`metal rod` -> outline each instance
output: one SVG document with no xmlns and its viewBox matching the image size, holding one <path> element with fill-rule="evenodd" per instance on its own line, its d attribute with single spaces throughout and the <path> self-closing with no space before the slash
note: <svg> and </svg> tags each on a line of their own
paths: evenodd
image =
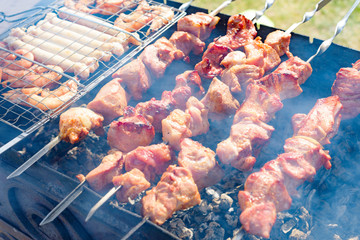
<svg viewBox="0 0 360 240">
<path fill-rule="evenodd" d="M 180 11 L 184 11 L 184 12 L 189 8 L 191 4 L 194 0 L 191 0 L 187 2 L 182 4 L 178 9 Z"/>
<path fill-rule="evenodd" d="M 83 191 L 83 186 L 85 185 L 86 181 L 86 179 L 83 181 L 71 192 L 54 208 L 49 212 L 45 218 L 41 221 L 39 225 L 42 226 L 53 221 L 57 216 L 61 213 L 78 197 Z"/>
<path fill-rule="evenodd" d="M 52 140 L 39 151 L 14 171 L 6 178 L 8 179 L 12 179 L 10 178 L 16 177 L 20 175 L 31 166 L 36 162 L 44 155 L 48 152 L 57 144 L 61 141 L 60 137 L 58 136 Z"/>
<path fill-rule="evenodd" d="M 122 240 L 126 240 L 130 237 L 141 227 L 142 227 L 149 218 L 150 217 L 144 217 L 141 222 L 140 222 L 129 231 L 125 236 L 120 239 Z"/>
<path fill-rule="evenodd" d="M 223 2 L 223 3 L 210 13 L 208 14 L 213 17 L 215 16 L 222 10 L 226 7 L 232 2 L 236 0 L 227 0 Z"/>
<path fill-rule="evenodd" d="M 114 187 L 108 191 L 108 193 L 101 198 L 90 210 L 85 220 L 85 222 L 87 222 L 101 206 L 117 192 L 122 186 L 123 185 L 118 185 L 120 186 Z"/>
<path fill-rule="evenodd" d="M 330 2 L 332 1 L 330 0 L 320 0 L 316 5 L 315 9 L 314 10 L 310 12 L 306 12 L 303 17 L 303 20 L 297 23 L 295 23 L 286 30 L 285 33 L 288 34 L 295 30 L 299 25 L 308 21 L 314 16 L 316 12 L 320 10 Z"/>
<path fill-rule="evenodd" d="M 327 50 L 329 48 L 333 41 L 336 36 L 342 31 L 346 24 L 352 12 L 353 12 L 360 2 L 360 0 L 356 0 L 349 11 L 347 13 L 341 20 L 337 23 L 334 35 L 330 38 L 322 42 L 322 43 L 319 47 L 316 53 L 307 60 L 308 63 L 312 61 L 316 56 L 321 54 Z"/>
<path fill-rule="evenodd" d="M 262 10 L 258 11 L 255 12 L 255 16 L 254 17 L 251 21 L 255 24 L 257 20 L 259 20 L 262 15 L 263 17 L 263 15 L 267 9 L 271 7 L 274 4 L 275 0 L 266 0 L 265 6 Z"/>
</svg>

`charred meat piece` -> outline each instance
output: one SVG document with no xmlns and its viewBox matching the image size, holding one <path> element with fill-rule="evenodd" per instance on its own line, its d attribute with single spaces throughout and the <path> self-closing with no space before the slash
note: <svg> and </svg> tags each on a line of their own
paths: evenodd
<svg viewBox="0 0 360 240">
<path fill-rule="evenodd" d="M 357 116 L 360 112 L 360 106 L 359 102 L 360 96 L 360 74 L 359 69 L 360 61 L 357 61 L 353 66 L 353 68 L 342 68 L 338 71 L 336 75 L 336 79 L 333 84 L 332 89 L 332 95 L 336 95 L 340 97 L 340 100 L 343 106 L 342 115 L 344 119 L 352 118 Z"/>
<path fill-rule="evenodd" d="M 212 31 L 216 26 L 220 19 L 219 17 L 213 17 L 205 13 L 199 12 L 197 12 L 197 13 L 185 16 L 178 21 L 177 28 L 178 31 L 182 31 L 187 32 L 192 34 L 198 38 L 202 41 L 204 41 L 210 37 Z"/>
<path fill-rule="evenodd" d="M 182 31 L 175 31 L 172 35 L 169 40 L 175 47 L 183 52 L 184 56 L 188 56 L 192 51 L 196 56 L 200 54 L 204 51 L 205 43 L 202 41 L 197 37 L 190 33 Z"/>
<path fill-rule="evenodd" d="M 102 161 L 99 166 L 94 169 L 91 171 L 86 175 L 86 179 L 88 182 L 91 188 L 96 191 L 100 191 L 107 187 L 108 185 L 112 183 L 112 181 L 113 177 L 118 175 L 122 172 L 124 163 L 124 158 L 122 152 L 121 152 L 117 150 L 110 150 L 106 156 L 102 159 Z"/>
<path fill-rule="evenodd" d="M 157 186 L 146 192 L 146 196 L 143 197 L 142 202 L 142 215 L 145 217 L 150 217 L 151 221 L 159 225 L 163 224 L 168 219 L 172 216 L 174 212 L 192 207 L 200 203 L 201 201 L 199 192 L 197 186 L 193 180 L 191 172 L 187 168 L 181 167 L 177 167 L 174 165 L 170 165 L 162 176 L 160 181 L 158 182 Z"/>
<path fill-rule="evenodd" d="M 139 57 L 150 71 L 155 78 L 159 78 L 163 76 L 165 71 L 169 64 L 174 60 L 180 59 L 184 57 L 183 51 L 177 49 L 169 40 L 163 37 L 158 39 L 155 43 L 146 47 L 143 51 Z"/>
<path fill-rule="evenodd" d="M 118 149 L 124 152 L 128 152 L 140 146 L 146 146 L 150 144 L 155 136 L 155 132 L 154 128 L 148 120 L 143 116 L 135 112 L 134 107 L 126 107 L 124 116 L 115 121 L 112 122 L 108 131 L 107 140 L 110 147 Z"/>
<path fill-rule="evenodd" d="M 201 61 L 195 65 L 195 70 L 197 70 L 200 75 L 208 79 L 211 79 L 215 77 L 220 75 L 223 70 L 223 68 L 220 64 L 227 55 L 233 51 L 229 47 L 212 42 L 213 43 L 210 43 L 206 51 L 205 51 Z"/>
<path fill-rule="evenodd" d="M 204 97 L 201 101 L 209 110 L 209 118 L 214 119 L 222 119 L 230 115 L 235 113 L 240 106 L 239 102 L 233 97 L 228 86 L 216 78 L 214 78 L 209 86 L 208 91 Z"/>
<path fill-rule="evenodd" d="M 153 181 L 156 175 L 162 174 L 169 165 L 173 157 L 173 153 L 169 146 L 163 143 L 157 144 L 143 147 L 143 146 L 138 147 L 132 151 L 128 153 L 125 157 L 125 170 L 128 172 L 135 168 L 138 169 L 144 173 L 145 177 L 148 181 Z"/>
<path fill-rule="evenodd" d="M 124 114 L 124 109 L 127 105 L 127 94 L 121 85 L 118 78 L 113 80 L 104 85 L 97 94 L 95 98 L 87 105 L 88 108 L 100 114 L 104 117 L 104 120 L 107 124 L 115 118 L 120 116 Z"/>
<path fill-rule="evenodd" d="M 60 130 L 59 135 L 60 139 L 61 139 L 72 144 L 76 143 L 86 137 L 91 129 L 96 130 L 94 131 L 100 130 L 101 132 L 104 118 L 100 115 L 96 113 L 89 109 L 80 107 L 71 108 L 60 115 L 59 128 Z"/>
<path fill-rule="evenodd" d="M 126 173 L 113 177 L 112 181 L 115 187 L 122 185 L 120 186 L 122 186 L 118 192 L 117 191 L 116 196 L 117 200 L 121 203 L 127 203 L 129 198 L 133 200 L 134 199 L 142 192 L 149 188 L 151 186 L 150 182 L 146 179 L 143 172 L 136 168 L 135 168 Z"/>
<path fill-rule="evenodd" d="M 127 89 L 131 95 L 135 100 L 139 100 L 142 98 L 142 94 L 148 90 L 152 82 L 150 74 L 142 61 L 138 58 L 137 58 L 124 66 L 117 71 L 111 76 L 114 78 L 119 78 L 122 80 L 118 80 L 122 82 L 126 85 Z"/>
<path fill-rule="evenodd" d="M 239 192 L 238 197 L 242 212 L 240 216 L 240 220 L 245 230 L 250 233 L 269 239 L 272 227 L 276 220 L 276 213 L 290 208 L 292 200 L 290 195 L 297 195 L 296 188 L 306 180 L 311 180 L 320 166 L 331 167 L 329 155 L 322 149 L 321 143 L 311 135 L 298 135 L 298 131 L 295 131 L 294 136 L 286 141 L 284 148 L 285 152 L 263 166 L 259 172 L 252 173 L 245 182 L 244 190 Z M 305 129 L 332 124 L 334 125 L 323 129 L 324 133 L 323 136 L 328 136 L 323 143 L 329 143 L 329 138 L 333 136 L 340 119 L 339 111 L 341 110 L 341 104 L 337 95 L 323 99 L 319 99 L 312 110 L 304 119 L 313 119 L 315 114 L 318 121 L 306 121 L 302 122 L 301 129 Z M 298 130 L 299 126 L 296 121 L 294 128 Z"/>
<path fill-rule="evenodd" d="M 221 180 L 224 174 L 223 170 L 221 168 L 217 162 L 215 158 L 215 152 L 208 148 L 204 147 L 200 142 L 194 141 L 189 138 L 186 138 L 181 141 L 180 150 L 178 158 L 178 162 L 179 166 L 184 167 L 190 170 L 194 180 L 199 190 L 214 185 Z"/>
<path fill-rule="evenodd" d="M 265 43 L 271 46 L 277 52 L 280 57 L 289 52 L 289 48 L 291 36 L 291 34 L 280 30 L 276 30 L 268 34 L 265 40 Z"/>
<path fill-rule="evenodd" d="M 230 48 L 235 51 L 236 50 L 240 48 L 253 41 L 257 34 L 257 32 L 253 23 L 243 15 L 239 14 L 240 15 L 234 15 L 229 18 L 227 26 L 227 32 L 225 36 L 220 37 L 214 41 L 216 44 L 226 46 Z"/>
</svg>

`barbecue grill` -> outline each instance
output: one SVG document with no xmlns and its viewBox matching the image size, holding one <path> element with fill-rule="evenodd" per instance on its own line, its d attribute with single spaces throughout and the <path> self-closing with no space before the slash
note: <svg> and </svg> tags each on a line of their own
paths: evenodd
<svg viewBox="0 0 360 240">
<path fill-rule="evenodd" d="M 86 173 L 97 165 L 108 149 L 105 136 L 90 135 L 87 139 L 74 146 L 66 143 L 59 144 L 19 178 L 5 180 L 6 176 L 58 134 L 58 120 L 54 118 L 9 150 L 0 156 L 0 173 L 3 184 L 0 200 L 0 224 L 1 236 L 6 239 L 95 239 L 120 238 L 141 221 L 138 204 L 119 205 L 116 201 L 104 205 L 88 223 L 83 222 L 88 211 L 102 196 L 86 187 L 83 194 L 51 224 L 40 227 L 38 225 L 44 216 L 79 183 L 73 179 L 79 173 Z M 360 188 L 356 177 L 360 167 L 356 161 L 359 154 L 359 118 L 342 121 L 338 134 L 326 148 L 330 151 L 333 166 L 331 170 L 320 169 L 313 182 L 302 185 L 299 190 L 300 198 L 294 198 L 291 209 L 278 214 L 278 219 L 271 233 L 272 239 L 357 239 L 360 235 L 359 226 L 360 206 L 357 200 Z M 225 239 L 229 238 L 240 239 L 258 239 L 245 233 L 241 228 L 238 218 L 241 211 L 237 203 L 237 193 L 242 187 L 248 174 L 228 167 L 225 177 L 220 183 L 201 192 L 203 203 L 191 209 L 178 212 L 161 227 L 148 222 L 131 236 L 135 239 Z M 302 85 L 303 93 L 298 97 L 284 101 L 284 108 L 276 114 L 276 118 L 270 123 L 275 129 L 271 139 L 259 155 L 254 170 L 258 170 L 264 163 L 282 153 L 284 141 L 292 135 L 291 117 L 296 113 L 308 113 L 317 99 L 331 95 L 331 86 L 336 76 L 336 72 L 342 67 L 348 67 L 360 58 L 360 52 L 333 44 L 326 52 L 312 61 L 313 73 L 306 83 Z M 186 70 L 193 69 L 194 64 L 200 61 L 200 56 L 190 56 L 190 62 L 176 61 L 166 70 L 165 77 L 158 80 L 161 86 L 154 84 L 144 96 L 144 101 L 154 97 L 159 99 L 163 90 L 173 89 L 175 76 Z M 229 118 L 220 123 L 210 122 L 210 133 L 194 138 L 214 150 L 217 143 L 229 136 L 232 119 Z M 310 44 L 309 37 L 293 33 L 290 48 L 291 52 L 302 59 L 307 59 L 315 53 L 322 41 L 315 39 Z M 105 77 L 103 81 L 79 99 L 73 105 L 87 104 L 95 95 L 100 88 L 109 78 Z M 225 33 L 228 16 L 220 14 L 221 19 L 209 40 Z M 263 38 L 276 29 L 265 26 L 261 26 L 257 34 Z M 206 10 L 190 6 L 186 13 L 193 13 Z M 169 38 L 175 27 L 171 27 L 161 35 Z M 1 127 L 3 132 L 13 132 L 6 125 Z M 179 4 L 171 1 L 166 4 L 177 8 Z M 160 142 L 162 137 L 158 136 L 154 142 Z M 210 82 L 203 81 L 206 88 Z"/>
</svg>

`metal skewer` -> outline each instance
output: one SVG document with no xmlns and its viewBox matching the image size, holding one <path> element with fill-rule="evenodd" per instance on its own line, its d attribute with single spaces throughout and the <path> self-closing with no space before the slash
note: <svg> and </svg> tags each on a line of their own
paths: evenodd
<svg viewBox="0 0 360 240">
<path fill-rule="evenodd" d="M 260 17 L 263 16 L 263 15 L 267 9 L 271 7 L 274 4 L 275 0 L 266 0 L 265 7 L 261 10 L 255 12 L 255 16 L 254 17 L 251 21 L 255 24 L 257 20 L 259 20 Z"/>
<path fill-rule="evenodd" d="M 308 63 L 312 61 L 316 56 L 321 54 L 327 50 L 332 43 L 335 37 L 342 31 L 346 24 L 352 12 L 353 12 L 360 2 L 360 0 L 356 0 L 349 11 L 347 13 L 341 20 L 337 23 L 334 35 L 330 38 L 322 42 L 322 43 L 319 47 L 316 53 L 307 60 Z"/>
<path fill-rule="evenodd" d="M 209 16 L 210 16 L 214 17 L 215 16 L 222 10 L 226 7 L 232 2 L 236 0 L 227 0 L 223 2 L 223 3 L 210 13 L 209 12 Z"/>
<path fill-rule="evenodd" d="M 306 12 L 303 17 L 303 20 L 297 23 L 295 23 L 286 30 L 285 33 L 288 34 L 295 30 L 299 25 L 308 21 L 314 16 L 316 12 L 320 10 L 330 2 L 332 0 L 322 0 L 317 3 L 315 8 L 314 10 L 310 12 Z"/>
</svg>

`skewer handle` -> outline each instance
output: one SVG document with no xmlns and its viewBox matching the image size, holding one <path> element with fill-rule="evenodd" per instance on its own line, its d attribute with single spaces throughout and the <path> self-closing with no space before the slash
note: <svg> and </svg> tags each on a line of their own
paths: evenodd
<svg viewBox="0 0 360 240">
<path fill-rule="evenodd" d="M 338 23 L 336 27 L 334 35 L 330 38 L 324 41 L 323 42 L 319 47 L 316 53 L 307 60 L 307 62 L 311 62 L 316 56 L 321 54 L 327 50 L 336 36 L 342 31 L 346 24 L 352 12 L 353 12 L 360 2 L 360 0 L 356 0 L 349 11 L 347 13 Z"/>
<path fill-rule="evenodd" d="M 83 191 L 83 186 L 85 185 L 86 181 L 86 179 L 83 181 L 71 192 L 54 208 L 50 211 L 46 217 L 41 221 L 39 225 L 42 226 L 46 224 L 51 222 L 71 204 Z"/>
<path fill-rule="evenodd" d="M 31 166 L 36 162 L 43 156 L 48 152 L 61 141 L 60 137 L 58 136 L 52 140 L 34 155 L 30 158 L 13 172 L 6 178 L 8 179 L 12 179 L 10 178 L 16 177 L 20 175 Z"/>
<path fill-rule="evenodd" d="M 288 34 L 295 30 L 299 25 L 308 21 L 314 16 L 316 12 L 320 10 L 332 0 L 322 0 L 317 3 L 315 8 L 314 10 L 310 12 L 306 12 L 303 17 L 302 21 L 295 23 L 288 28 L 285 33 Z"/>
<path fill-rule="evenodd" d="M 126 240 L 134 234 L 139 228 L 145 224 L 145 222 L 150 218 L 148 217 L 144 217 L 141 222 L 140 222 L 129 231 L 125 236 L 120 239 L 122 240 Z"/>
<path fill-rule="evenodd" d="M 180 11 L 186 11 L 194 0 L 191 0 L 187 2 L 182 4 L 179 8 Z"/>
<path fill-rule="evenodd" d="M 266 0 L 265 6 L 262 10 L 258 11 L 255 12 L 255 15 L 253 19 L 252 20 L 252 21 L 255 25 L 255 23 L 261 16 L 263 16 L 263 15 L 268 8 L 269 8 L 274 4 L 275 0 Z"/>
<path fill-rule="evenodd" d="M 209 12 L 209 16 L 213 17 L 217 15 L 220 11 L 226 7 L 233 1 L 235 0 L 227 0 L 223 2 L 223 3 L 210 13 Z"/>
<path fill-rule="evenodd" d="M 121 184 L 120 186 L 114 187 L 113 188 L 109 190 L 109 192 L 100 199 L 90 210 L 85 220 L 85 222 L 87 222 L 101 206 L 117 192 L 122 186 Z"/>
</svg>

